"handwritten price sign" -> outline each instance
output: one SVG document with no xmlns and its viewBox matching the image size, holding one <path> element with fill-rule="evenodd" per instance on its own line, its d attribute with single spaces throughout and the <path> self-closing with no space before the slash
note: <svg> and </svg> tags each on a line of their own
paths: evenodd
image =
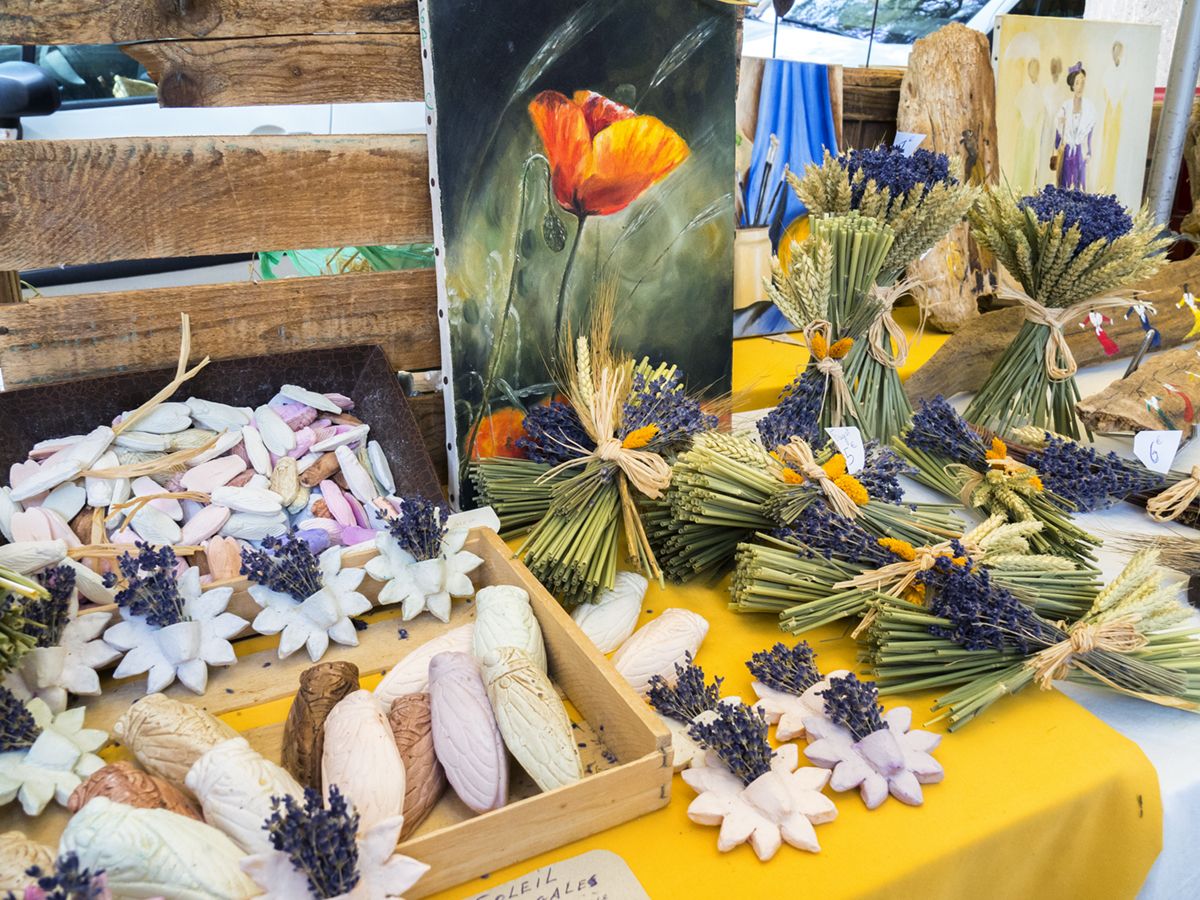
<svg viewBox="0 0 1200 900">
<path fill-rule="evenodd" d="M 825 430 L 845 459 L 848 473 L 855 474 L 863 469 L 865 462 L 865 452 L 861 432 L 855 427 L 830 427 Z"/>
<path fill-rule="evenodd" d="M 1155 430 L 1138 432 L 1134 439 L 1134 454 L 1149 470 L 1162 474 L 1169 472 L 1182 439 L 1182 431 Z"/>
</svg>

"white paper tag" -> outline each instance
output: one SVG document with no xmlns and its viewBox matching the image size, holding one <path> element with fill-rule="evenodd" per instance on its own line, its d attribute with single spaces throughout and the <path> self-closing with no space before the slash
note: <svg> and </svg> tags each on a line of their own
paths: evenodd
<svg viewBox="0 0 1200 900">
<path fill-rule="evenodd" d="M 465 528 L 480 527 L 499 532 L 501 525 L 499 517 L 490 505 L 474 509 L 451 514 L 447 520 L 447 526 L 451 528 L 467 527 Z"/>
<path fill-rule="evenodd" d="M 467 895 L 466 900 L 650 900 L 649 896 L 623 859 L 608 850 L 593 850 L 580 855 L 540 868 L 512 881 Z"/>
<path fill-rule="evenodd" d="M 1178 430 L 1152 430 L 1135 433 L 1134 442 L 1134 454 L 1149 470 L 1162 474 L 1169 472 L 1182 439 L 1182 432 Z"/>
<path fill-rule="evenodd" d="M 906 157 L 911 157 L 917 148 L 918 149 L 927 136 L 924 134 L 898 131 L 894 140 L 893 145 L 901 148 Z"/>
<path fill-rule="evenodd" d="M 862 437 L 858 428 L 852 427 L 826 427 L 826 432 L 845 459 L 848 474 L 855 474 L 863 468 L 865 461 L 865 452 Z"/>
</svg>

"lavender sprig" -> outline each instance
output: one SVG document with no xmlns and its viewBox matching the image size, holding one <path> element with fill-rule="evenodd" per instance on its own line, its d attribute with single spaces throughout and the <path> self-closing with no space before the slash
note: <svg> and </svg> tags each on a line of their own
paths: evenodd
<svg viewBox="0 0 1200 900">
<path fill-rule="evenodd" d="M 1110 452 L 1102 456 L 1093 448 L 1047 434 L 1044 448 L 1030 452 L 1026 458 L 1026 463 L 1036 469 L 1046 489 L 1072 502 L 1081 511 L 1091 511 L 1106 508 L 1134 493 L 1156 490 L 1164 484 L 1163 476 L 1142 467 L 1133 465 Z"/>
<path fill-rule="evenodd" d="M 889 206 L 903 202 L 909 192 L 918 185 L 923 185 L 922 199 L 940 182 L 953 186 L 960 182 L 950 174 L 949 158 L 944 154 L 918 149 L 908 156 L 901 147 L 889 145 L 852 150 L 839 160 L 851 177 L 851 209 L 858 209 L 869 186 L 876 192 L 887 190 L 889 194 Z M 861 180 L 856 179 L 860 172 L 863 176 Z"/>
<path fill-rule="evenodd" d="M 649 426 L 655 426 L 656 434 L 644 447 L 652 453 L 678 449 L 692 436 L 702 431 L 714 429 L 718 422 L 717 417 L 703 412 L 698 401 L 687 393 L 682 374 L 676 367 L 661 365 L 656 369 L 651 370 L 648 361 L 644 360 L 634 369 L 629 395 L 623 406 L 620 427 L 617 436 L 623 440 L 632 433 Z"/>
<path fill-rule="evenodd" d="M 883 447 L 871 440 L 865 447 L 865 464 L 856 476 L 873 500 L 896 504 L 902 503 L 904 496 L 904 490 L 899 480 L 901 475 L 915 475 L 915 470 L 910 466 L 890 447 Z"/>
<path fill-rule="evenodd" d="M 447 529 L 448 510 L 444 505 L 418 497 L 406 497 L 401 500 L 400 515 L 389 520 L 389 531 L 402 549 L 409 553 L 418 561 L 436 559 L 441 553 L 441 543 Z"/>
<path fill-rule="evenodd" d="M 768 724 L 763 711 L 743 704 L 724 703 L 715 706 L 716 718 L 708 722 L 692 723 L 688 733 L 692 738 L 716 754 L 729 770 L 747 786 L 769 770 L 774 753 L 767 740 Z"/>
<path fill-rule="evenodd" d="M 1133 219 L 1115 195 L 1094 194 L 1072 189 L 1064 189 L 1048 184 L 1038 193 L 1022 198 L 1018 203 L 1018 208 L 1032 212 L 1041 223 L 1051 222 L 1059 215 L 1063 216 L 1062 229 L 1066 231 L 1074 227 L 1079 229 L 1080 237 L 1071 258 L 1076 257 L 1097 240 L 1109 243 L 1132 231 Z"/>
<path fill-rule="evenodd" d="M 0 686 L 0 752 L 29 749 L 41 733 L 41 729 L 24 703 L 6 688 Z"/>
<path fill-rule="evenodd" d="M 994 583 L 986 568 L 955 565 L 950 558 L 942 557 L 937 560 L 934 568 L 917 577 L 929 590 L 928 608 L 931 614 L 949 621 L 948 625 L 931 627 L 931 634 L 948 639 L 968 650 L 1014 650 L 1028 654 L 1031 646 L 1029 638 L 1046 634 L 1046 626 L 1031 609 L 1008 590 Z M 952 552 L 957 556 L 962 550 L 956 543 Z"/>
<path fill-rule="evenodd" d="M 48 872 L 37 866 L 30 867 L 25 874 L 35 879 L 41 900 L 98 900 L 109 895 L 107 889 L 107 881 L 104 870 L 93 871 L 81 867 L 76 853 L 70 852 L 59 856 L 55 861 L 53 868 Z M 6 897 L 15 899 L 15 894 L 9 892 Z"/>
<path fill-rule="evenodd" d="M 136 542 L 137 556 L 125 552 L 118 560 L 119 569 L 126 582 L 125 588 L 116 594 L 116 604 L 129 615 L 143 617 L 149 625 L 162 628 L 188 620 L 184 610 L 185 602 L 179 591 L 175 572 L 178 560 L 171 546 L 164 546 L 156 550 L 147 542 Z M 111 588 L 117 582 L 112 572 L 105 576 L 105 584 Z"/>
<path fill-rule="evenodd" d="M 895 555 L 879 544 L 877 537 L 866 530 L 854 520 L 847 519 L 835 513 L 825 503 L 810 503 L 786 526 L 775 529 L 772 536 L 801 546 L 801 555 L 831 559 L 836 558 L 853 563 L 866 563 L 873 569 L 894 562 Z"/>
<path fill-rule="evenodd" d="M 245 547 L 241 550 L 242 564 L 240 572 L 253 582 L 267 587 L 271 590 L 289 595 L 298 602 L 302 602 L 323 587 L 318 560 L 306 541 L 292 533 L 278 537 L 268 536 L 262 540 L 262 550 Z"/>
<path fill-rule="evenodd" d="M 711 684 L 706 684 L 704 669 L 692 662 L 692 655 L 688 653 L 684 664 L 675 663 L 676 680 L 674 685 L 670 684 L 660 675 L 652 676 L 648 690 L 648 701 L 659 714 L 687 723 L 702 713 L 716 708 L 720 698 L 720 686 L 724 679 L 716 676 Z"/>
<path fill-rule="evenodd" d="M 777 643 L 769 650 L 756 652 L 746 664 L 750 672 L 757 680 L 770 687 L 783 692 L 798 696 L 823 679 L 815 664 L 813 650 L 806 641 L 801 641 L 790 648 L 781 642 Z"/>
<path fill-rule="evenodd" d="M 36 646 L 43 648 L 57 646 L 61 639 L 63 630 L 70 620 L 70 603 L 75 587 L 75 570 L 68 566 L 60 566 L 47 569 L 37 576 L 37 581 L 50 592 L 48 598 L 31 601 L 25 604 L 24 613 L 26 620 L 24 632 L 37 641 Z"/>
<path fill-rule="evenodd" d="M 861 741 L 870 734 L 888 727 L 882 717 L 883 708 L 878 702 L 878 689 L 873 682 L 861 682 L 853 673 L 840 677 L 830 678 L 828 687 L 822 691 L 825 715 L 832 721 L 850 731 L 856 741 Z"/>
<path fill-rule="evenodd" d="M 809 366 L 782 391 L 776 408 L 755 423 L 763 446 L 771 450 L 788 443 L 793 436 L 803 439 L 816 451 L 828 441 L 820 426 L 820 415 L 825 395 L 826 379 L 814 366 Z"/>
<path fill-rule="evenodd" d="M 311 788 L 305 788 L 303 806 L 290 795 L 272 798 L 273 811 L 264 824 L 273 848 L 288 855 L 295 869 L 305 875 L 311 895 L 319 900 L 346 894 L 359 882 L 357 834 L 359 821 L 358 813 L 352 812 L 336 784 L 329 787 L 328 807 L 323 806 L 320 794 Z"/>
<path fill-rule="evenodd" d="M 982 440 L 940 394 L 932 400 L 923 400 L 904 439 L 905 443 L 914 449 L 942 456 L 980 471 L 986 468 L 986 448 Z"/>
<path fill-rule="evenodd" d="M 554 401 L 546 406 L 535 406 L 527 412 L 523 424 L 525 435 L 516 441 L 516 447 L 531 461 L 555 465 L 580 457 L 580 452 L 574 447 L 582 447 L 586 453 L 595 449 L 595 443 L 587 433 L 573 407 L 560 401 Z"/>
</svg>

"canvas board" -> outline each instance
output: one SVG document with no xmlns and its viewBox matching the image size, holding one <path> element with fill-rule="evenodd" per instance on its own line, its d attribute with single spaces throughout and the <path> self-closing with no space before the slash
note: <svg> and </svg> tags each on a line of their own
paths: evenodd
<svg viewBox="0 0 1200 900">
<path fill-rule="evenodd" d="M 1060 18 L 1007 15 L 999 17 L 994 45 L 998 149 L 1002 180 L 1021 193 L 1030 193 L 1047 184 L 1115 195 L 1126 205 L 1135 208 L 1141 205 L 1153 101 L 1159 26 Z"/>
<path fill-rule="evenodd" d="M 420 4 L 443 354 L 451 502 L 469 507 L 464 464 L 470 455 L 514 455 L 524 408 L 549 400 L 562 337 L 584 328 L 601 295 L 613 298 L 616 342 L 630 355 L 675 363 L 685 371 L 689 386 L 720 395 L 730 387 L 737 7 L 708 0 L 513 0 L 501 5 L 480 0 L 438 0 Z"/>
</svg>

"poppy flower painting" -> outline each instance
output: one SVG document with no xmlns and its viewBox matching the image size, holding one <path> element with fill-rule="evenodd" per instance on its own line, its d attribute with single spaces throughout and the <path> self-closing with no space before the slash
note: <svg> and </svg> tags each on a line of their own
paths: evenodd
<svg viewBox="0 0 1200 900">
<path fill-rule="evenodd" d="M 736 7 L 714 0 L 510 0 L 500 16 L 486 0 L 439 0 L 423 6 L 427 87 L 431 85 L 429 143 L 437 245 L 442 249 L 438 272 L 445 375 L 452 503 L 470 507 L 468 465 L 473 458 L 520 453 L 515 441 L 525 410 L 547 399 L 567 341 L 586 327 L 601 295 L 611 307 L 616 341 L 630 356 L 672 360 L 688 371 L 694 385 L 718 395 L 729 390 L 731 336 Z"/>
</svg>

